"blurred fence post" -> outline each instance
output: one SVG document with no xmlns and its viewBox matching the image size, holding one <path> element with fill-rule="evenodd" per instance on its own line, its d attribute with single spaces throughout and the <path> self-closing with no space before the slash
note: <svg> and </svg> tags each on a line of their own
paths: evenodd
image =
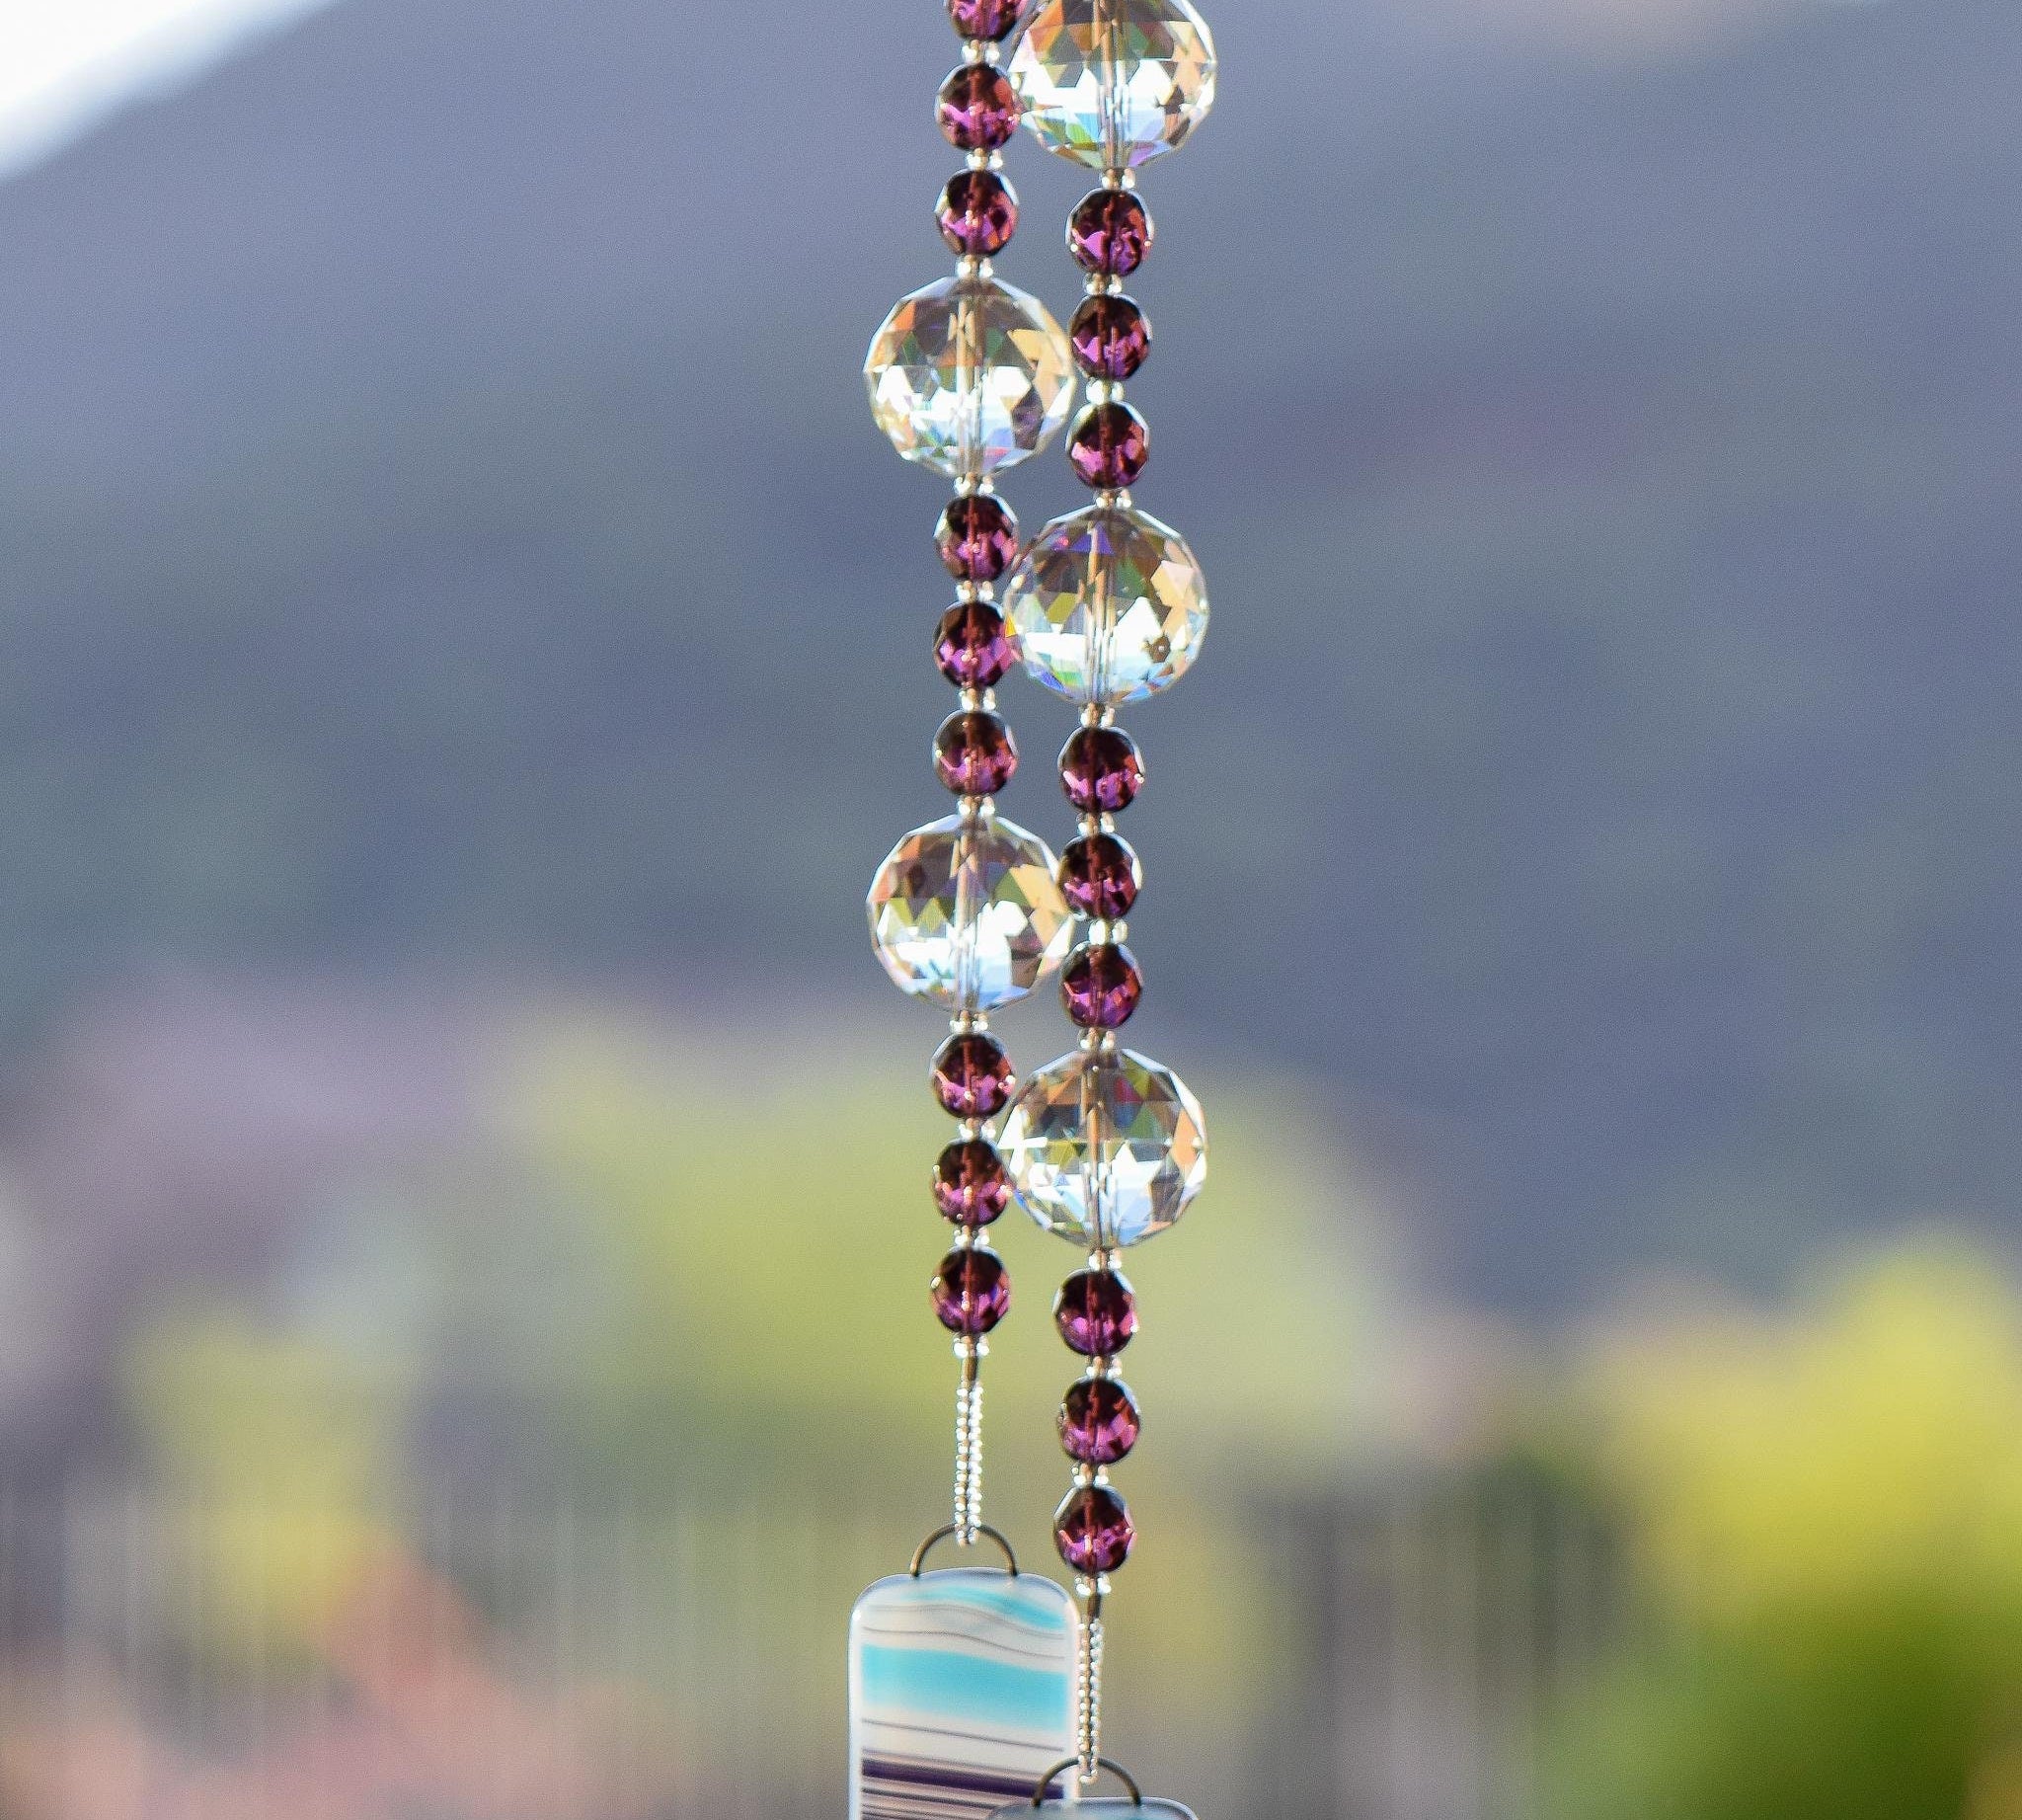
<svg viewBox="0 0 2022 1820">
<path fill-rule="evenodd" d="M 904 1515 L 827 1486 L 789 1501 L 605 1495 L 578 1502 L 465 1488 L 397 1519 L 412 1577 L 365 1589 L 333 1647 L 270 1646 L 271 1588 L 220 1585 L 219 1513 L 143 1487 L 74 1484 L 31 1496 L 0 1482 L 0 1673 L 36 1673 L 57 1715 L 49 1787 L 84 1770 L 83 1729 L 115 1711 L 176 1764 L 331 1764 L 362 1750 L 360 1676 L 385 1675 L 363 1708 L 442 1660 L 484 1735 L 446 1812 L 490 1820 L 832 1820 L 842 1798 L 842 1622 L 857 1590 L 910 1546 Z M 1281 1575 L 1280 1670 L 1247 1733 L 1224 1741 L 1248 1820 L 1535 1820 L 1540 1730 L 1560 1690 L 1624 1635 L 1629 1614 L 1610 1537 L 1594 1515 L 1542 1488 L 1393 1479 L 1316 1493 L 1240 1515 Z M 309 1820 L 391 1816 L 308 1776 Z M 298 1523 L 292 1537 L 312 1582 L 329 1573 L 324 1533 Z M 424 1684 L 414 1724 L 441 1723 Z M 284 1525 L 288 1511 L 269 1503 L 254 1518 Z M 0 1755 L 10 1747 L 10 1712 L 0 1708 Z M 454 1761 L 458 1739 L 428 1747 Z"/>
</svg>

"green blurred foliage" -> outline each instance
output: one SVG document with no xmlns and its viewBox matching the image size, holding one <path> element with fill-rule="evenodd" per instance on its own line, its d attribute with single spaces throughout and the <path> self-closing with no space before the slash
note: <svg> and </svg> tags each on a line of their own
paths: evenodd
<svg viewBox="0 0 2022 1820">
<path fill-rule="evenodd" d="M 532 1045 L 507 1083 L 508 1112 L 555 1211 L 580 1241 L 596 1305 L 545 1368 L 556 1393 L 582 1403 L 571 1437 L 585 1469 L 695 1478 L 754 1469 L 903 1470 L 924 1452 L 935 1458 L 954 1392 L 949 1343 L 928 1312 L 927 1281 L 950 1236 L 927 1196 L 928 1168 L 949 1128 L 928 1105 L 916 1073 L 854 1062 L 842 1046 L 781 1068 L 778 1051 L 703 1039 L 674 1055 L 593 1028 Z M 1359 1362 L 1373 1342 L 1377 1286 L 1347 1255 L 1355 1209 L 1341 1205 L 1342 1164 L 1316 1117 L 1277 1097 L 1278 1081 L 1211 1081 L 1213 1182 L 1186 1224 L 1187 1242 L 1147 1246 L 1128 1260 L 1148 1316 L 1130 1356 L 1166 1458 L 1265 1460 L 1294 1478 L 1336 1465 L 1373 1417 Z M 986 1391 L 1009 1412 L 991 1430 L 992 1445 L 1022 1469 L 1057 1459 L 1047 1417 L 1072 1370 L 1046 1315 L 1053 1285 L 1076 1263 L 1073 1251 L 1010 1217 L 991 1233 L 1014 1267 L 1015 1313 L 992 1339 Z M 1245 1324 L 1243 1310 L 1270 1308 L 1269 1323 Z"/>
<path fill-rule="evenodd" d="M 1701 1311 L 1603 1349 L 1586 1385 L 1596 1425 L 1588 1453 L 1630 1523 L 1640 1589 L 1654 1610 L 1656 1635 L 1609 1664 L 1573 1705 L 1558 1739 L 1550 1813 L 1566 1820 L 1633 1813 L 1700 1820 L 2009 1820 L 2022 1813 L 2022 1306 L 1994 1264 L 1971 1252 L 1923 1245 L 1852 1270 L 1786 1321 Z"/>
<path fill-rule="evenodd" d="M 817 1049 L 782 1069 L 780 1047 L 706 1040 L 671 1054 L 592 1026 L 530 1046 L 510 1083 L 508 1125 L 526 1135 L 537 1174 L 583 1243 L 597 1290 L 590 1318 L 550 1364 L 578 1474 L 631 1487 L 781 1488 L 780 1547 L 809 1509 L 792 1498 L 814 1484 L 816 1512 L 909 1503 L 919 1535 L 945 1519 L 956 1365 L 928 1306 L 927 1280 L 949 1237 L 927 1195 L 928 1166 L 949 1131 L 911 1072 Z M 1128 1489 L 1145 1536 L 1113 1620 L 1118 1648 L 1163 1669 L 1118 1702 L 1116 1717 L 1169 1729 L 1200 1719 L 1215 1730 L 1271 1694 L 1272 1645 L 1283 1620 L 1269 1567 L 1248 1550 L 1231 1489 L 1293 1486 L 1337 1471 L 1377 1419 L 1366 1394 L 1379 1286 L 1347 1255 L 1339 1153 L 1279 1081 L 1205 1080 L 1216 1173 L 1179 1241 L 1146 1247 L 1129 1260 L 1147 1318 L 1126 1366 L 1146 1409 L 1148 1444 L 1130 1464 Z M 1068 1482 L 1050 1417 L 1075 1368 L 1046 1317 L 1054 1284 L 1077 1264 L 1077 1253 L 1011 1216 L 991 1235 L 1013 1264 L 1014 1313 L 993 1338 L 985 1374 L 988 1511 L 1033 1564 L 1053 1571 L 1047 1519 Z M 1242 1310 L 1266 1308 L 1270 1322 L 1244 1323 Z"/>
<path fill-rule="evenodd" d="M 840 1579 L 853 1535 L 870 1572 L 894 1572 L 948 1509 L 956 1362 L 928 1306 L 927 1280 L 950 1235 L 927 1195 L 927 1169 L 949 1131 L 912 1072 L 851 1053 L 846 1033 L 809 1045 L 531 1015 L 501 1045 L 470 1142 L 342 1213 L 347 1241 L 295 1266 L 287 1300 L 169 1311 L 133 1347 L 130 1399 L 160 1484 L 182 1502 L 210 1587 L 204 1643 L 266 1664 L 314 1649 L 325 1616 L 389 1542 L 426 1556 L 430 1519 L 484 1432 L 476 1496 L 550 1540 L 563 1512 L 591 1527 L 619 1516 L 634 1540 L 612 1629 L 680 1608 L 707 1661 L 751 1660 L 801 1751 L 826 1752 L 844 1620 L 860 1578 Z M 1354 1452 L 1388 1441 L 1374 1362 L 1389 1298 L 1373 1257 L 1352 1255 L 1353 1234 L 1371 1229 L 1322 1119 L 1276 1078 L 1205 1078 L 1216 1173 L 1179 1241 L 1150 1245 L 1129 1260 L 1148 1320 L 1127 1363 L 1147 1414 L 1147 1443 L 1127 1473 L 1143 1540 L 1112 1617 L 1116 1648 L 1159 1670 L 1125 1682 L 1111 1715 L 1121 1729 L 1205 1750 L 1273 1698 L 1291 1597 L 1253 1544 L 1257 1513 L 1340 1474 Z M 1076 1367 L 1047 1318 L 1053 1288 L 1078 1256 L 1013 1214 L 992 1234 L 1012 1263 L 1017 1300 L 986 1364 L 988 1515 L 1040 1571 L 1054 1571 L 1048 1517 L 1069 1482 L 1051 1415 Z M 538 1580 L 482 1562 L 465 1581 L 499 1615 L 538 1632 Z M 661 1668 L 677 1719 L 697 1664 L 669 1659 Z M 835 1649 L 808 1648 L 815 1622 Z"/>
<path fill-rule="evenodd" d="M 314 1334 L 276 1328 L 244 1309 L 194 1306 L 166 1314 L 136 1336 L 129 1358 L 130 1400 L 157 1480 L 176 1519 L 173 1542 L 193 1579 L 215 1592 L 203 1605 L 196 1638 L 207 1651 L 264 1662 L 307 1651 L 343 1599 L 390 1544 L 389 1513 L 396 1507 L 410 1395 L 401 1373 L 360 1374 L 360 1360 Z"/>
</svg>

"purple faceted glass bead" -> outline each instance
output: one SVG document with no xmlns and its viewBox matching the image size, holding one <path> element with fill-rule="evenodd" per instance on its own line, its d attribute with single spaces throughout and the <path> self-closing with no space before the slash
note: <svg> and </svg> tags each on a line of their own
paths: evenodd
<svg viewBox="0 0 2022 1820">
<path fill-rule="evenodd" d="M 973 1338 L 989 1333 L 1003 1319 L 1010 1306 L 1011 1289 L 1008 1271 L 999 1255 L 981 1246 L 964 1246 L 951 1251 L 942 1261 L 931 1285 L 932 1304 L 940 1322 L 952 1332 Z"/>
<path fill-rule="evenodd" d="M 981 690 L 992 687 L 1008 673 L 1016 662 L 999 611 L 987 603 L 957 603 L 943 614 L 936 632 L 935 658 L 942 674 L 958 688 Z"/>
<path fill-rule="evenodd" d="M 978 1031 L 953 1034 L 936 1053 L 931 1066 L 931 1083 L 937 1101 L 949 1115 L 968 1122 L 991 1118 L 1009 1102 L 1016 1077 L 1008 1055 L 992 1037 Z"/>
<path fill-rule="evenodd" d="M 1060 753 L 1059 768 L 1063 788 L 1071 804 L 1083 814 L 1114 814 L 1128 807 L 1137 797 L 1145 778 L 1141 755 L 1133 739 L 1117 728 L 1081 727 L 1070 738 Z"/>
<path fill-rule="evenodd" d="M 1142 997 L 1142 975 L 1128 948 L 1114 944 L 1085 945 L 1072 954 L 1062 968 L 1060 990 L 1070 1020 L 1082 1029 L 1117 1029 L 1129 1020 Z"/>
<path fill-rule="evenodd" d="M 1097 1466 L 1113 1464 L 1129 1455 L 1140 1434 L 1140 1415 L 1128 1386 L 1118 1380 L 1106 1377 L 1082 1379 L 1069 1388 L 1056 1418 L 1062 1447 L 1069 1457 L 1080 1463 Z"/>
<path fill-rule="evenodd" d="M 937 117 L 944 135 L 961 151 L 999 150 L 1015 135 L 1020 117 L 1018 99 L 1006 74 L 987 63 L 964 64 L 957 67 L 946 79 L 937 97 Z"/>
<path fill-rule="evenodd" d="M 969 494 L 952 499 L 936 526 L 936 545 L 942 561 L 957 581 L 993 583 L 1016 561 L 1019 553 L 1018 521 L 1011 509 L 993 494 Z"/>
<path fill-rule="evenodd" d="M 947 8 L 952 23 L 959 34 L 967 39 L 996 41 L 1008 37 L 1017 25 L 1024 0 L 947 0 Z"/>
<path fill-rule="evenodd" d="M 1079 1573 L 1097 1575 L 1113 1572 L 1125 1565 L 1135 1542 L 1135 1531 L 1123 1498 L 1107 1485 L 1085 1485 L 1071 1491 L 1054 1513 L 1054 1532 L 1057 1550 L 1065 1563 Z"/>
<path fill-rule="evenodd" d="M 934 1199 L 943 1217 L 959 1227 L 979 1227 L 995 1223 L 1010 1203 L 1010 1187 L 1000 1156 L 992 1145 L 980 1139 L 955 1142 L 944 1148 L 935 1168 L 933 1183 Z"/>
<path fill-rule="evenodd" d="M 1067 242 L 1071 257 L 1085 272 L 1108 277 L 1125 277 L 1138 268 L 1150 250 L 1155 229 L 1139 198 L 1127 191 L 1103 189 L 1091 193 L 1072 210 L 1067 227 Z"/>
<path fill-rule="evenodd" d="M 1018 767 L 1018 749 L 1009 728 L 999 715 L 983 710 L 960 710 L 944 721 L 935 739 L 935 761 L 938 776 L 946 788 L 961 797 L 991 796 L 1010 782 Z"/>
<path fill-rule="evenodd" d="M 983 258 L 1000 253 L 1012 240 L 1020 216 L 1016 194 L 1004 178 L 989 170 L 970 170 L 956 174 L 945 187 L 936 209 L 936 220 L 945 243 L 957 255 Z"/>
<path fill-rule="evenodd" d="M 1112 401 L 1087 406 L 1078 417 L 1070 433 L 1067 448 L 1068 461 L 1083 484 L 1098 491 L 1118 491 L 1130 488 L 1143 473 L 1149 450 L 1148 427 L 1142 416 L 1127 403 Z"/>
<path fill-rule="evenodd" d="M 1115 1271 L 1085 1270 L 1068 1277 L 1057 1294 L 1054 1306 L 1055 1325 L 1067 1347 L 1083 1357 L 1102 1358 L 1113 1356 L 1128 1344 L 1137 1329 L 1137 1318 L 1133 1293 L 1126 1277 Z"/>
<path fill-rule="evenodd" d="M 1093 379 L 1121 382 L 1129 378 L 1141 366 L 1149 352 L 1151 339 L 1150 325 L 1136 301 L 1118 293 L 1099 293 L 1086 298 L 1070 320 L 1069 337 L 1078 364 Z"/>
<path fill-rule="evenodd" d="M 1128 843 L 1112 833 L 1079 836 L 1062 851 L 1056 879 L 1070 908 L 1078 914 L 1109 922 L 1128 915 L 1141 890 L 1141 872 L 1136 856 Z"/>
</svg>

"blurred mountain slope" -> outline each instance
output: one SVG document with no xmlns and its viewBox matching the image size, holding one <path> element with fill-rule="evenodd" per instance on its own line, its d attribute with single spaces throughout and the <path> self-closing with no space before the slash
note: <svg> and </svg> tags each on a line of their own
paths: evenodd
<svg viewBox="0 0 2022 1820">
<path fill-rule="evenodd" d="M 1412 50 L 1353 8 L 1255 0 L 1219 26 L 1229 82 L 1201 147 L 1149 175 L 1161 246 L 1140 286 L 1162 342 L 1138 391 L 1159 435 L 1144 504 L 1189 531 L 1216 584 L 1217 627 L 1201 676 L 1138 723 L 1157 774 L 1132 830 L 1148 859 L 1146 1047 L 1183 1049 L 1208 1027 L 1341 1084 L 1347 1118 L 1401 1107 L 1441 1171 L 1438 1263 L 1458 1286 L 1526 1308 L 1577 1297 L 1626 1264 L 1665 1257 L 1771 1278 L 1815 1230 L 1942 1207 L 2011 1222 L 2022 1198 L 2008 976 L 2022 926 L 2014 593 L 2022 327 L 2022 14 L 2005 0 L 1820 11 L 1719 54 L 1646 69 Z M 121 965 L 423 957 L 659 967 L 780 1011 L 806 979 L 875 981 L 853 908 L 878 852 L 939 807 L 921 752 L 942 697 L 921 646 L 945 591 L 925 542 L 936 490 L 893 462 L 867 425 L 853 367 L 892 296 L 944 266 L 925 211 L 949 163 L 919 105 L 953 53 L 927 6 L 860 9 L 842 32 L 759 31 L 747 10 L 631 0 L 347 0 L 183 96 L 142 110 L 0 193 L 0 999 L 22 1020 Z M 1013 161 L 1032 226 L 1004 267 L 1064 310 L 1073 288 L 1050 226 L 1078 185 L 1024 146 Z M 1011 696 L 1029 761 L 1006 806 L 1056 839 L 1067 823 L 1045 775 L 1063 718 L 1021 684 Z M 1051 458 L 1006 483 L 1029 525 L 1073 498 Z"/>
</svg>

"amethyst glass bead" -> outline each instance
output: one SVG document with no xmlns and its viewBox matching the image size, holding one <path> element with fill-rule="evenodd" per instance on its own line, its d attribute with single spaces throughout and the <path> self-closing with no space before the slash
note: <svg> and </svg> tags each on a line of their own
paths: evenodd
<svg viewBox="0 0 2022 1820">
<path fill-rule="evenodd" d="M 1078 364 L 1092 379 L 1125 381 L 1134 374 L 1149 354 L 1151 334 L 1148 322 L 1136 301 L 1120 294 L 1102 293 L 1086 297 L 1071 319 L 1068 334 Z"/>
<path fill-rule="evenodd" d="M 1127 1385 L 1113 1378 L 1087 1378 L 1069 1387 L 1056 1419 L 1062 1447 L 1069 1457 L 1082 1464 L 1099 1466 L 1114 1464 L 1129 1454 L 1140 1434 L 1140 1414 Z"/>
<path fill-rule="evenodd" d="M 1136 799 L 1145 778 L 1141 755 L 1135 742 L 1120 729 L 1082 726 L 1070 738 L 1060 753 L 1059 767 L 1063 788 L 1071 804 L 1083 814 L 1116 813 L 1128 807 Z"/>
<path fill-rule="evenodd" d="M 1136 270 L 1147 256 L 1153 240 L 1153 224 L 1141 201 L 1130 192 L 1103 189 L 1092 192 L 1073 209 L 1066 228 L 1069 254 L 1086 273 L 1121 277 Z"/>
<path fill-rule="evenodd" d="M 1077 914 L 1108 921 L 1128 916 L 1141 890 L 1141 872 L 1136 856 L 1128 843 L 1112 833 L 1079 836 L 1062 851 L 1056 876 L 1064 898 Z"/>
<path fill-rule="evenodd" d="M 1115 944 L 1093 944 L 1078 949 L 1063 966 L 1059 988 L 1070 1020 L 1082 1029 L 1117 1029 L 1128 1021 L 1141 999 L 1143 988 L 1141 973 L 1128 949 Z"/>
<path fill-rule="evenodd" d="M 957 67 L 944 82 L 937 98 L 937 117 L 944 135 L 961 151 L 999 150 L 1015 135 L 1020 117 L 1019 102 L 1007 76 L 989 64 L 965 64 Z"/>
<path fill-rule="evenodd" d="M 995 41 L 1008 37 L 1017 24 L 1024 0 L 946 0 L 951 21 L 960 35 L 968 39 Z"/>
<path fill-rule="evenodd" d="M 1001 1159 L 993 1147 L 980 1139 L 950 1143 L 938 1159 L 933 1178 L 934 1199 L 943 1217 L 959 1227 L 979 1227 L 995 1223 L 1010 1203 L 1010 1188 Z"/>
<path fill-rule="evenodd" d="M 948 717 L 937 733 L 934 750 L 937 774 L 946 788 L 959 796 L 977 797 L 995 794 L 1010 781 L 1018 766 L 1018 750 L 1007 724 L 996 714 L 982 710 L 962 710 Z"/>
<path fill-rule="evenodd" d="M 1118 491 L 1130 488 L 1141 475 L 1148 459 L 1149 432 L 1143 417 L 1128 404 L 1112 401 L 1089 406 L 1081 413 L 1070 433 L 1067 451 L 1070 464 L 1083 484 L 1098 491 Z"/>
<path fill-rule="evenodd" d="M 1094 1575 L 1112 1572 L 1125 1565 L 1134 1543 L 1135 1533 L 1123 1498 L 1107 1485 L 1086 1485 L 1073 1489 L 1053 1514 L 1056 1546 L 1063 1561 L 1077 1572 Z"/>
<path fill-rule="evenodd" d="M 1008 1311 L 1011 1298 L 1010 1277 L 1001 1257 L 986 1248 L 978 1246 L 956 1248 L 944 1258 L 931 1284 L 932 1305 L 941 1323 L 953 1333 L 979 1338 L 996 1327 Z"/>
<path fill-rule="evenodd" d="M 953 1034 L 936 1053 L 931 1066 L 931 1084 L 938 1103 L 953 1117 L 967 1121 L 986 1119 L 1001 1111 L 1011 1097 L 1016 1076 L 1007 1054 L 993 1038 L 978 1031 Z"/>
<path fill-rule="evenodd" d="M 1066 1279 L 1056 1297 L 1053 1313 L 1056 1327 L 1068 1348 L 1083 1357 L 1107 1358 L 1121 1351 L 1133 1337 L 1137 1324 L 1134 1295 L 1127 1279 L 1119 1272 L 1083 1269 Z"/>
<path fill-rule="evenodd" d="M 988 258 L 1004 250 L 1015 234 L 1019 216 L 1017 197 L 1010 185 L 996 172 L 972 170 L 956 174 L 944 189 L 936 210 L 936 220 L 945 243 L 956 255 Z"/>
<path fill-rule="evenodd" d="M 936 545 L 942 561 L 957 581 L 995 582 L 1017 559 L 1019 552 L 1018 521 L 1011 509 L 993 494 L 969 494 L 952 499 L 936 526 Z"/>
<path fill-rule="evenodd" d="M 935 658 L 942 674 L 958 688 L 982 690 L 993 687 L 1016 664 L 1000 614 L 993 606 L 981 602 L 954 604 L 942 617 L 936 632 Z"/>
</svg>

